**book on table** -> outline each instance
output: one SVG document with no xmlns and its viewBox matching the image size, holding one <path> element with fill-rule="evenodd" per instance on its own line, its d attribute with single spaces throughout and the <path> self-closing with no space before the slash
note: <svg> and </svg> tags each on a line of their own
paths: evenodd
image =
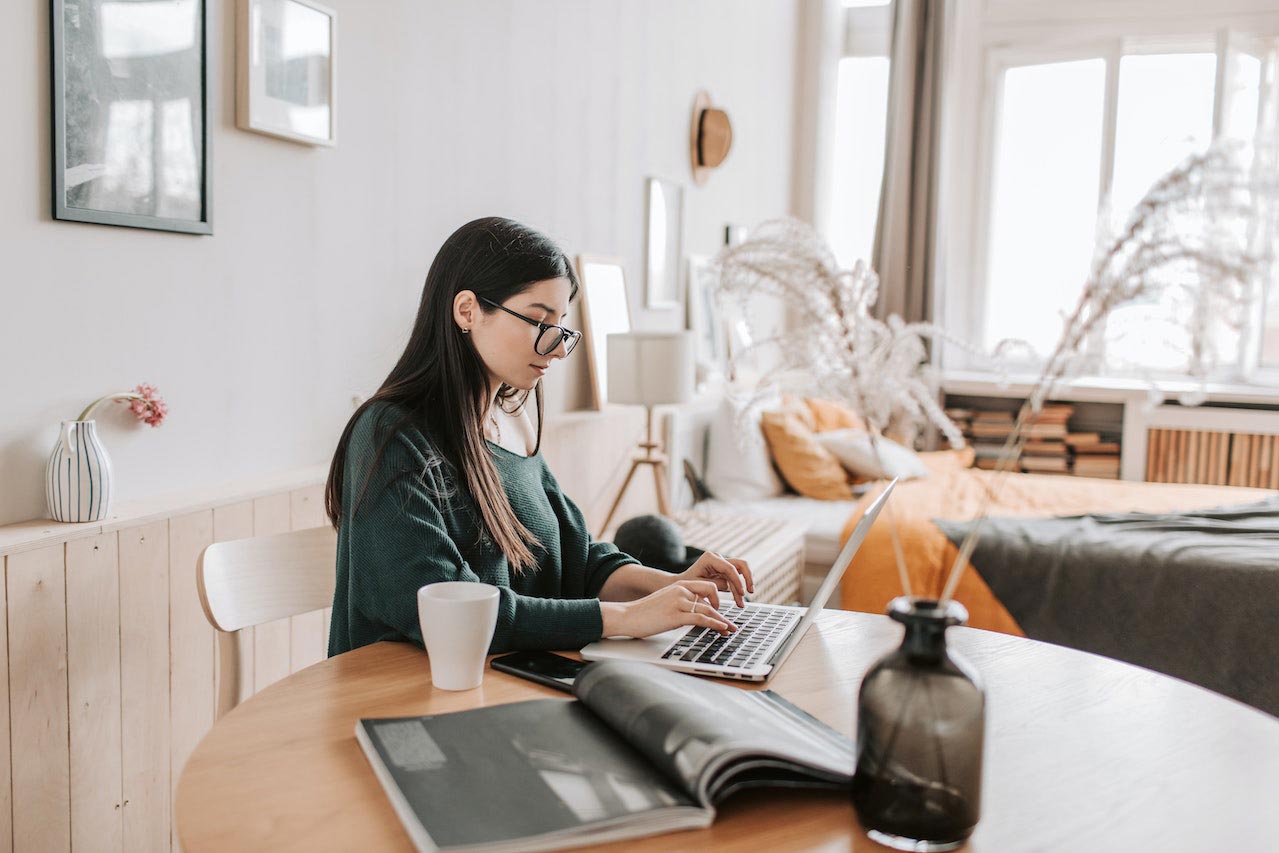
<svg viewBox="0 0 1279 853">
<path fill-rule="evenodd" d="M 360 719 L 355 735 L 417 850 L 531 851 L 583 845 L 709 826 L 715 817 L 715 804 L 739 789 L 762 787 L 799 787 L 841 790 L 850 786 L 855 760 L 852 742 L 769 690 L 741 690 L 643 663 L 613 660 L 591 663 L 576 679 L 573 699 L 538 699 L 451 713 L 402 718 Z"/>
</svg>

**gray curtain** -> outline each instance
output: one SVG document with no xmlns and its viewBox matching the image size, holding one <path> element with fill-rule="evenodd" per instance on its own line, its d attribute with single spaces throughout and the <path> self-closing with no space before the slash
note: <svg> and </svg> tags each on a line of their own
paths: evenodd
<svg viewBox="0 0 1279 853">
<path fill-rule="evenodd" d="M 894 13 L 884 171 L 873 258 L 881 282 L 876 314 L 881 318 L 894 313 L 909 321 L 932 321 L 939 120 L 939 96 L 943 41 L 943 16 L 945 0 L 894 0 Z"/>
</svg>

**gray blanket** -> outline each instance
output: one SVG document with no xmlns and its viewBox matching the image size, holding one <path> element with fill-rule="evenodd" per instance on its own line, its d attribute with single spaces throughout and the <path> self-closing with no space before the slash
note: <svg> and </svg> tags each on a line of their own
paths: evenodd
<svg viewBox="0 0 1279 853">
<path fill-rule="evenodd" d="M 1126 661 L 1193 682 L 1279 716 L 1279 496 L 1254 504 L 1174 514 L 1129 513 L 1042 519 L 990 518 L 970 562 L 1028 636 Z M 958 545 L 974 522 L 935 521 L 950 540 Z"/>
</svg>

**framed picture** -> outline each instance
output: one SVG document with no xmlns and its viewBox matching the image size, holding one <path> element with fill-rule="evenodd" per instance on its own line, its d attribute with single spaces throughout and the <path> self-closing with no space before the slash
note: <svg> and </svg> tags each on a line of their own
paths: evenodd
<svg viewBox="0 0 1279 853">
<path fill-rule="evenodd" d="M 646 305 L 650 308 L 679 308 L 682 304 L 680 285 L 680 260 L 682 256 L 682 237 L 683 189 L 679 184 L 650 176 L 646 185 Z"/>
<path fill-rule="evenodd" d="M 336 11 L 309 0 L 238 0 L 237 21 L 237 124 L 240 128 L 306 144 L 330 146 L 336 144 L 336 69 L 335 65 Z"/>
<path fill-rule="evenodd" d="M 576 262 L 582 292 L 581 314 L 594 409 L 602 410 L 607 400 L 607 353 L 606 338 L 608 334 L 630 332 L 631 328 L 623 262 L 618 258 L 590 255 L 577 255 Z"/>
<path fill-rule="evenodd" d="M 106 0 L 51 0 L 51 83 L 53 215 L 56 219 L 201 234 L 211 234 L 208 42 L 210 0 L 160 3 L 114 2 Z"/>
<path fill-rule="evenodd" d="M 714 281 L 709 268 L 710 257 L 702 255 L 691 255 L 687 257 L 686 316 L 686 328 L 694 333 L 696 344 L 696 360 L 701 373 L 724 373 L 728 354 L 728 341 L 722 315 L 714 291 Z"/>
</svg>

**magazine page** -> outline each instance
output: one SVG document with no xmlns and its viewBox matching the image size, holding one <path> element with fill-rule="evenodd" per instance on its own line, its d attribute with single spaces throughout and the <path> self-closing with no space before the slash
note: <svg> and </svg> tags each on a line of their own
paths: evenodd
<svg viewBox="0 0 1279 853">
<path fill-rule="evenodd" d="M 548 698 L 435 716 L 360 720 L 356 733 L 418 849 L 532 850 L 596 842 L 687 827 L 709 825 L 713 815 L 650 765 L 580 702 Z"/>
<path fill-rule="evenodd" d="M 798 784 L 846 785 L 854 772 L 855 756 L 853 743 L 770 691 L 745 690 L 643 663 L 610 660 L 593 663 L 576 678 L 575 694 L 595 713 L 659 769 L 698 795 L 698 801 L 707 805 L 743 785 Z M 739 770 L 749 775 L 735 783 L 731 777 Z"/>
</svg>

